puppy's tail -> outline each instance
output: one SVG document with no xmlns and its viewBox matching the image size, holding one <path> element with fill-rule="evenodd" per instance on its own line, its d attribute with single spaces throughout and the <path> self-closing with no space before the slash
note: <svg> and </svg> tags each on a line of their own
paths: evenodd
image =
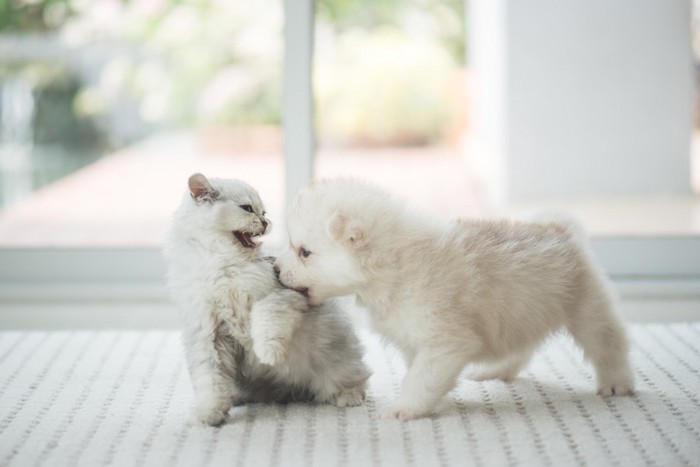
<svg viewBox="0 0 700 467">
<path fill-rule="evenodd" d="M 550 210 L 540 210 L 527 212 L 521 215 L 520 219 L 526 222 L 530 222 L 540 224 L 555 224 L 564 227 L 579 243 L 586 244 L 588 240 L 588 234 L 582 223 L 570 213 L 564 211 Z"/>
</svg>

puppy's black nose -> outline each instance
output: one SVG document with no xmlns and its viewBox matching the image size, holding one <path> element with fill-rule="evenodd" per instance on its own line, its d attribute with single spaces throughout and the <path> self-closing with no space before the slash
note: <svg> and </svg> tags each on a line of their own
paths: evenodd
<svg viewBox="0 0 700 467">
<path fill-rule="evenodd" d="M 274 271 L 276 276 L 279 277 L 280 273 L 280 269 L 278 265 L 276 264 L 273 265 L 273 269 Z"/>
</svg>

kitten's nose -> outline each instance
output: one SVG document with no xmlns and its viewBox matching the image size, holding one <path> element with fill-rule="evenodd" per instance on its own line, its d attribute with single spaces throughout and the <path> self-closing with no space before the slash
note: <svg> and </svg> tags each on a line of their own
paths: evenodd
<svg viewBox="0 0 700 467">
<path fill-rule="evenodd" d="M 280 273 L 280 269 L 278 265 L 276 263 L 273 265 L 273 269 L 276 276 L 279 277 Z"/>
</svg>

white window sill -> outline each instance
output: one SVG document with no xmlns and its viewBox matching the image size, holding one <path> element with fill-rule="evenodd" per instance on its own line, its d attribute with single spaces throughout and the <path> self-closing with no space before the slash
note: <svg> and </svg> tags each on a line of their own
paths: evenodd
<svg viewBox="0 0 700 467">
<path fill-rule="evenodd" d="M 27 307 L 67 307 L 95 303 L 106 309 L 119 308 L 125 315 L 115 315 L 111 312 L 85 317 L 87 323 L 94 322 L 102 325 L 132 323 L 149 326 L 154 323 L 173 323 L 172 313 L 162 314 L 167 307 L 168 299 L 165 283 L 165 261 L 158 248 L 114 248 L 110 249 L 23 249 L 0 250 L 0 317 L 0 327 L 36 323 L 36 317 L 21 318 Z M 596 237 L 592 239 L 593 249 L 612 280 L 620 297 L 623 314 L 631 321 L 683 321 L 700 319 L 700 236 L 630 237 Z M 154 304 L 161 314 L 139 316 L 143 304 Z"/>
</svg>

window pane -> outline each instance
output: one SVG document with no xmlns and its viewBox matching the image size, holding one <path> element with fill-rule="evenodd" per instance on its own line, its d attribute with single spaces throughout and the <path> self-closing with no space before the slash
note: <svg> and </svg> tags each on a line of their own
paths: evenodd
<svg viewBox="0 0 700 467">
<path fill-rule="evenodd" d="M 281 218 L 283 204 L 280 118 L 283 8 L 280 0 L 178 1 L 156 0 L 129 2 L 98 0 L 46 0 L 35 2 L 11 2 L 10 11 L 0 19 L 0 246 L 33 246 L 158 245 L 185 188 L 188 175 L 198 171 L 212 177 L 242 178 L 258 188 L 273 219 Z"/>
<path fill-rule="evenodd" d="M 315 89 L 317 104 L 317 128 L 320 145 L 316 172 L 321 176 L 349 174 L 371 179 L 403 195 L 412 203 L 447 217 L 471 214 L 478 210 L 479 197 L 466 160 L 469 126 L 467 111 L 469 74 L 465 65 L 465 22 L 463 0 L 423 0 L 403 1 L 383 0 L 371 3 L 322 0 L 317 3 Z"/>
</svg>

